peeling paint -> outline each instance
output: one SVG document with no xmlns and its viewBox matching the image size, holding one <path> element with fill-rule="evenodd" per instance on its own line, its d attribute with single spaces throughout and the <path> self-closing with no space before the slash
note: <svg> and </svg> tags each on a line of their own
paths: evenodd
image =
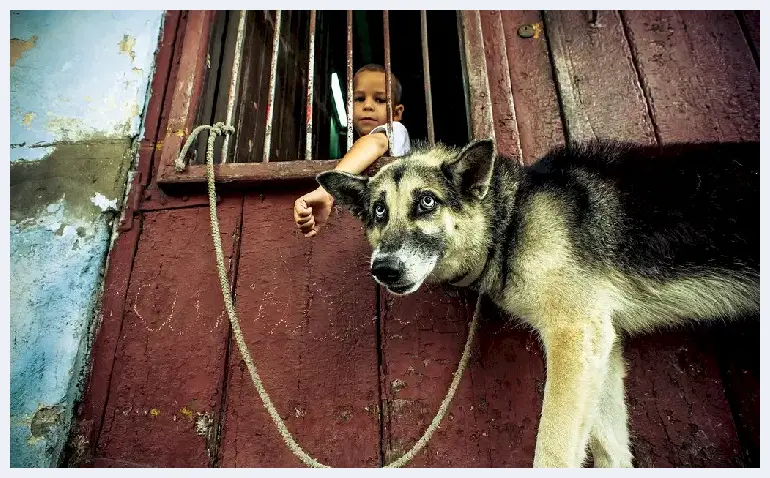
<svg viewBox="0 0 770 478">
<path fill-rule="evenodd" d="M 93 202 L 95 191 L 106 198 L 122 198 L 125 185 L 126 172 L 130 166 L 132 155 L 130 139 L 102 139 L 72 143 L 59 143 L 46 158 L 38 161 L 13 162 L 10 167 L 10 217 L 21 224 L 44 211 L 59 200 L 64 199 L 69 213 L 79 217 L 92 217 L 105 211 L 100 205 Z"/>
<path fill-rule="evenodd" d="M 24 119 L 23 123 L 26 128 L 30 130 L 32 122 L 36 116 L 37 115 L 33 112 L 29 112 L 24 115 Z"/>
<path fill-rule="evenodd" d="M 98 207 L 103 211 L 117 211 L 117 199 L 110 200 L 106 197 L 100 193 L 96 193 L 91 199 L 91 202 Z"/>
<path fill-rule="evenodd" d="M 31 439 L 40 439 L 48 435 L 54 426 L 61 421 L 62 407 L 58 406 L 41 406 L 31 418 L 30 427 Z"/>
<path fill-rule="evenodd" d="M 132 63 L 135 61 L 135 53 L 134 48 L 136 44 L 136 39 L 133 37 L 128 35 L 124 35 L 122 41 L 118 43 L 119 47 L 120 54 L 127 54 L 130 56 Z"/>
<path fill-rule="evenodd" d="M 24 40 L 13 38 L 10 41 L 10 65 L 11 67 L 15 66 L 16 62 L 20 59 L 25 52 L 35 47 L 38 39 L 37 35 L 32 35 L 28 40 Z"/>
</svg>

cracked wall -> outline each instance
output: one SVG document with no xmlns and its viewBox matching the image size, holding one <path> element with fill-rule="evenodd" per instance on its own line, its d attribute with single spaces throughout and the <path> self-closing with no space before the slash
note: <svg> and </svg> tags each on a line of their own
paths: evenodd
<svg viewBox="0 0 770 478">
<path fill-rule="evenodd" d="M 148 89 L 164 12 L 160 11 L 102 12 L 90 11 L 12 11 L 10 17 L 10 272 L 11 389 L 10 464 L 14 467 L 42 467 L 58 465 L 72 420 L 74 403 L 80 396 L 105 263 L 114 223 L 120 213 L 137 140 L 143 132 L 141 114 L 149 95 Z"/>
</svg>

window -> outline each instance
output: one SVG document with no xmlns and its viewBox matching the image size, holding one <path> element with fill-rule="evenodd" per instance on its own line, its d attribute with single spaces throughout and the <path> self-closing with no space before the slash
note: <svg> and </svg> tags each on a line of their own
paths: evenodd
<svg viewBox="0 0 770 478">
<path fill-rule="evenodd" d="M 476 76 L 467 74 L 477 56 L 470 53 L 474 47 L 483 52 L 483 40 L 473 35 L 474 12 L 434 11 L 365 12 L 339 11 L 198 11 L 188 13 L 181 51 L 177 81 L 173 88 L 168 130 L 164 141 L 158 180 L 160 184 L 205 182 L 206 132 L 202 133 L 188 152 L 185 170 L 175 171 L 174 162 L 190 132 L 198 125 L 223 121 L 235 127 L 235 133 L 228 138 L 218 138 L 215 147 L 216 178 L 221 183 L 249 183 L 271 180 L 312 178 L 319 172 L 332 168 L 347 149 L 348 141 L 348 73 L 367 63 L 385 64 L 385 38 L 389 36 L 391 65 L 403 88 L 402 102 L 406 108 L 403 120 L 413 140 L 428 141 L 430 111 L 436 141 L 463 146 L 469 139 L 468 113 L 473 102 Z M 429 59 L 430 95 L 426 95 L 427 82 L 423 70 L 424 52 Z M 309 128 L 305 117 L 310 96 L 312 100 L 312 121 Z M 313 69 L 312 89 L 308 89 L 308 72 Z M 276 18 L 280 20 L 280 35 L 275 36 Z M 228 154 L 222 162 L 222 150 L 226 140 Z M 423 48 L 423 30 L 427 33 L 427 46 Z M 348 69 L 348 55 L 352 55 L 353 65 Z M 311 47 L 314 51 L 312 66 L 309 61 Z M 432 96 L 432 109 L 425 108 Z"/>
</svg>

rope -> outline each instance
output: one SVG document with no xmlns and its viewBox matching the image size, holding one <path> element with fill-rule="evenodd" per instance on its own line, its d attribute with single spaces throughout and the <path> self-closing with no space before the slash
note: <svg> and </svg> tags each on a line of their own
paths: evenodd
<svg viewBox="0 0 770 478">
<path fill-rule="evenodd" d="M 234 128 L 219 121 L 212 126 L 202 125 L 195 128 L 188 138 L 175 162 L 176 169 L 181 172 L 185 167 L 184 158 L 190 146 L 200 132 L 206 129 L 210 130 L 206 158 L 209 204 L 212 236 L 216 256 L 218 273 L 225 306 L 238 347 L 259 395 L 287 447 L 307 466 L 318 468 L 329 468 L 306 453 L 294 439 L 279 414 L 265 389 L 249 352 L 233 306 L 233 302 L 224 262 L 218 219 L 216 211 L 216 195 L 213 162 L 214 143 L 218 135 L 233 134 Z M 462 376 L 469 362 L 471 346 L 477 329 L 479 312 L 479 304 L 477 304 L 462 355 L 447 393 L 440 406 L 436 415 L 422 436 L 408 452 L 393 462 L 384 467 L 389 468 L 398 468 L 407 464 L 428 442 L 444 417 L 459 385 Z"/>
</svg>

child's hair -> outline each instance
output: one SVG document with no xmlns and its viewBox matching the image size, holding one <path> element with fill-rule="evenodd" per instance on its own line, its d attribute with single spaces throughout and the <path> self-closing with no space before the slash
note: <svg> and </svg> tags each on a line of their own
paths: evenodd
<svg viewBox="0 0 770 478">
<path fill-rule="evenodd" d="M 393 92 L 393 101 L 395 105 L 400 104 L 402 92 L 402 87 L 400 82 L 394 73 L 393 74 L 391 70 L 391 84 Z M 370 63 L 359 68 L 354 76 L 354 81 L 358 74 L 365 71 L 386 73 L 386 69 L 382 65 Z"/>
</svg>

